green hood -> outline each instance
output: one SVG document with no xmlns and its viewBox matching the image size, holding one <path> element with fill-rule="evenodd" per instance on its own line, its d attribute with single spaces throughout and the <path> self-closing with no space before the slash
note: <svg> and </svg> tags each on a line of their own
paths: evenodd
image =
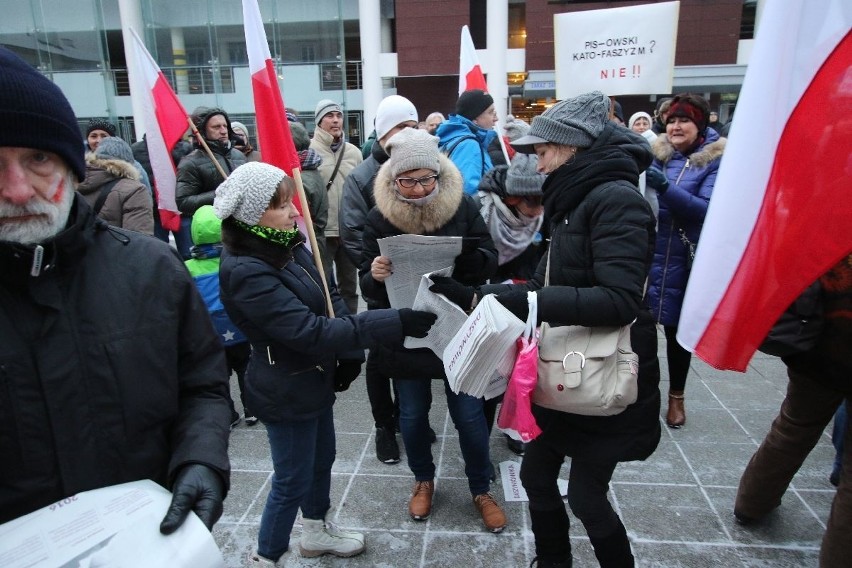
<svg viewBox="0 0 852 568">
<path fill-rule="evenodd" d="M 216 216 L 212 205 L 204 205 L 197 210 L 192 217 L 191 232 L 192 241 L 195 245 L 216 244 L 221 242 L 221 220 Z"/>
</svg>

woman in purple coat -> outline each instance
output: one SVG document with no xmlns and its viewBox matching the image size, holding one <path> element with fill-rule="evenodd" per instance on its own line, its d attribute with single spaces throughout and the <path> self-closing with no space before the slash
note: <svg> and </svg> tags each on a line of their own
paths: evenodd
<svg viewBox="0 0 852 568">
<path fill-rule="evenodd" d="M 655 160 L 646 173 L 647 185 L 657 190 L 659 201 L 659 223 L 654 258 L 649 277 L 648 297 L 652 313 L 665 332 L 670 382 L 666 423 L 671 428 L 680 428 L 685 422 L 684 389 L 692 354 L 677 343 L 676 336 L 681 308 L 694 254 L 712 193 L 726 140 L 720 138 L 714 130 L 708 129 L 709 105 L 702 97 L 691 93 L 675 96 L 664 118 L 667 130 L 652 144 Z"/>
</svg>

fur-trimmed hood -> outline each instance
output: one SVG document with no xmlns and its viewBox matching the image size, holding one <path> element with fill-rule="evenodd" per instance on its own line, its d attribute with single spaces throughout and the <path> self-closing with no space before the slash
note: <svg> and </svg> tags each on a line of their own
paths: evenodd
<svg viewBox="0 0 852 568">
<path fill-rule="evenodd" d="M 723 154 L 727 142 L 727 138 L 720 138 L 715 131 L 708 129 L 705 141 L 692 153 L 687 156 L 691 166 L 698 167 L 703 167 L 715 160 L 720 159 Z M 669 140 L 666 134 L 660 134 L 652 144 L 652 150 L 656 159 L 664 164 L 670 161 L 677 151 Z"/>
<path fill-rule="evenodd" d="M 99 191 L 104 184 L 116 179 L 123 180 L 129 180 L 138 183 L 130 184 L 123 181 L 118 182 L 123 187 L 134 187 L 141 183 L 140 174 L 134 165 L 123 160 L 108 158 L 100 158 L 91 152 L 86 154 L 87 171 L 85 180 L 78 185 L 77 189 L 81 194 L 86 195 Z"/>
<path fill-rule="evenodd" d="M 464 192 L 464 183 L 460 172 L 450 159 L 441 153 L 438 158 L 440 166 L 440 174 L 435 191 L 439 192 L 435 199 L 423 207 L 404 202 L 397 198 L 394 180 L 390 172 L 390 161 L 384 163 L 378 172 L 374 184 L 374 195 L 377 209 L 391 223 L 406 234 L 427 234 L 432 233 L 449 222 L 459 208 Z"/>
</svg>

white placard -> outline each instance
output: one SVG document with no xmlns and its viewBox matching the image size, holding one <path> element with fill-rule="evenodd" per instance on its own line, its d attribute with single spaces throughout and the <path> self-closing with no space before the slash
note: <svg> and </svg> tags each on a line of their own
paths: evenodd
<svg viewBox="0 0 852 568">
<path fill-rule="evenodd" d="M 671 93 L 672 86 L 679 8 L 679 1 L 653 4 L 558 14 L 554 15 L 555 65 L 556 95 L 558 99 L 565 99 L 597 89 L 608 96 L 637 94 Z"/>
</svg>

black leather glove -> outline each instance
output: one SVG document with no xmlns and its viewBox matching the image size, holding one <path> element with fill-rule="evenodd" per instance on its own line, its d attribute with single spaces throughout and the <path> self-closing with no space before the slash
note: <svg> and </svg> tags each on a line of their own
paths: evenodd
<svg viewBox="0 0 852 568">
<path fill-rule="evenodd" d="M 646 171 L 646 184 L 656 190 L 660 194 L 664 194 L 668 188 L 669 183 L 663 171 L 656 167 L 649 167 Z"/>
<path fill-rule="evenodd" d="M 426 336 L 429 330 L 437 319 L 437 315 L 430 312 L 413 310 L 408 308 L 398 309 L 404 335 L 418 338 L 422 338 Z"/>
<path fill-rule="evenodd" d="M 334 388 L 335 392 L 339 392 L 346 391 L 350 385 L 359 375 L 361 371 L 362 362 L 358 360 L 344 359 L 338 360 L 334 375 Z"/>
<path fill-rule="evenodd" d="M 526 322 L 529 312 L 529 307 L 527 291 L 521 290 L 504 292 L 496 295 L 495 299 L 522 321 Z"/>
<path fill-rule="evenodd" d="M 439 276 L 431 276 L 433 283 L 428 289 L 432 292 L 443 295 L 449 300 L 457 305 L 463 310 L 467 312 L 471 307 L 475 293 L 475 288 L 471 286 L 466 286 L 460 283 L 451 277 Z"/>
<path fill-rule="evenodd" d="M 206 527 L 210 530 L 223 513 L 223 502 L 225 495 L 224 481 L 218 472 L 207 466 L 200 464 L 190 464 L 183 467 L 178 473 L 172 488 L 173 498 L 160 527 L 160 532 L 165 535 L 172 534 L 182 525 L 190 511 L 194 511 Z"/>
<path fill-rule="evenodd" d="M 476 249 L 470 252 L 464 252 L 456 257 L 452 276 L 457 280 L 464 282 L 476 283 L 482 280 L 482 272 L 487 262 L 485 254 Z"/>
</svg>

